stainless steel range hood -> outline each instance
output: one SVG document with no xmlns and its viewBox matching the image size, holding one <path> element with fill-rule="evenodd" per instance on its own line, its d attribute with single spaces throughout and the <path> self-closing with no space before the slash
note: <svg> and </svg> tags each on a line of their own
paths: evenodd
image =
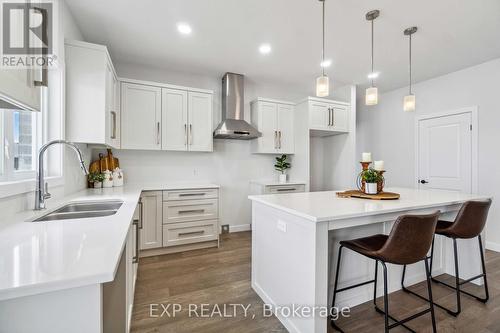
<svg viewBox="0 0 500 333">
<path fill-rule="evenodd" d="M 215 130 L 213 134 L 214 138 L 219 139 L 229 139 L 248 140 L 258 138 L 262 134 L 244 120 L 244 76 L 240 74 L 230 73 L 226 73 L 222 79 L 222 121 Z"/>
</svg>

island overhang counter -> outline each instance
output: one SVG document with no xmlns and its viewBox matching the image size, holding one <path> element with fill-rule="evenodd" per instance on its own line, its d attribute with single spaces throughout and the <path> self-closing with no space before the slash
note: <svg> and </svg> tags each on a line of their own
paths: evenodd
<svg viewBox="0 0 500 333">
<path fill-rule="evenodd" d="M 388 234 L 397 216 L 405 214 L 424 214 L 440 210 L 442 219 L 453 220 L 462 203 L 469 200 L 482 200 L 490 197 L 486 196 L 447 191 L 425 190 L 405 188 L 391 188 L 387 191 L 400 193 L 400 200 L 372 200 L 336 197 L 336 191 L 313 192 L 248 196 L 252 203 L 252 287 L 267 305 L 273 309 L 277 317 L 290 332 L 313 333 L 327 332 L 328 318 L 325 314 L 330 310 L 331 293 L 339 241 L 372 235 L 379 233 Z M 342 272 L 339 278 L 339 288 L 373 279 L 375 265 L 373 261 L 346 250 L 342 263 Z M 460 240 L 459 248 L 460 277 L 465 279 L 480 273 L 480 264 L 477 259 L 478 244 L 473 240 Z M 453 275 L 453 253 L 450 240 L 436 237 L 433 270 L 433 276 L 445 273 Z M 356 306 L 373 298 L 373 283 L 338 295 L 336 303 L 337 308 Z M 408 267 L 406 282 L 410 285 L 425 280 L 425 272 L 423 262 Z M 389 265 L 389 292 L 399 290 L 402 266 Z M 379 282 L 379 297 L 383 287 Z"/>
</svg>

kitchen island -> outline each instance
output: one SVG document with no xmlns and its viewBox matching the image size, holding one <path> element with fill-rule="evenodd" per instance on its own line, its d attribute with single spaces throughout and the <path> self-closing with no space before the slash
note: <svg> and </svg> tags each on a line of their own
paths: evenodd
<svg viewBox="0 0 500 333">
<path fill-rule="evenodd" d="M 252 287 L 266 304 L 272 305 L 277 317 L 290 332 L 313 333 L 327 332 L 327 317 L 324 310 L 329 308 L 339 241 L 372 235 L 379 233 L 388 234 L 396 218 L 403 214 L 425 214 L 440 210 L 442 214 L 442 219 L 453 220 L 462 203 L 468 200 L 477 200 L 489 198 L 485 196 L 443 191 L 420 190 L 405 188 L 392 188 L 386 190 L 402 194 L 399 200 L 384 201 L 337 197 L 335 191 L 249 196 L 252 203 Z M 339 281 L 339 288 L 373 279 L 374 267 L 373 261 L 347 250 L 343 258 L 343 266 Z M 480 273 L 480 264 L 477 259 L 477 240 L 464 240 L 459 242 L 460 278 L 467 278 Z M 433 270 L 434 275 L 445 273 L 453 275 L 453 252 L 449 240 L 436 237 Z M 370 300 L 373 296 L 373 284 L 340 293 L 337 298 L 336 307 L 350 307 Z M 425 280 L 425 274 L 423 262 L 408 267 L 406 282 L 409 285 Z M 402 266 L 389 265 L 389 292 L 400 290 Z M 308 311 L 293 314 L 293 307 L 307 307 Z M 383 287 L 379 282 L 379 297 Z"/>
</svg>

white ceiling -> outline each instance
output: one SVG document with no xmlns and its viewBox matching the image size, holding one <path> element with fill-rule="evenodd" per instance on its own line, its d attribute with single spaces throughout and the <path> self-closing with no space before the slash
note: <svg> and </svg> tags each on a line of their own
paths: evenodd
<svg viewBox="0 0 500 333">
<path fill-rule="evenodd" d="M 321 3 L 316 0 L 140 0 L 66 0 L 87 41 L 108 45 L 114 61 L 140 64 L 185 72 L 220 76 L 227 71 L 242 73 L 256 81 L 278 82 L 313 91 L 315 77 L 320 73 L 321 39 Z M 375 69 L 381 73 L 377 84 L 382 91 L 407 85 L 408 59 L 408 42 L 402 31 L 413 24 L 419 29 L 413 39 L 414 79 L 420 81 L 500 57 L 500 0 L 326 0 L 326 56 L 334 61 L 326 73 L 338 83 L 366 84 L 370 65 L 370 25 L 365 19 L 365 12 L 380 8 L 381 15 L 375 22 Z M 176 28 L 177 22 L 188 22 L 194 31 L 190 36 L 180 36 Z M 263 41 L 271 44 L 272 52 L 264 57 L 258 51 L 258 47 Z"/>
</svg>

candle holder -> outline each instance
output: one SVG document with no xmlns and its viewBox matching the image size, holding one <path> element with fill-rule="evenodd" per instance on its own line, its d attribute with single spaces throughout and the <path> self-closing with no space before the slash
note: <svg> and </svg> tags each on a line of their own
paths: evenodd
<svg viewBox="0 0 500 333">
<path fill-rule="evenodd" d="M 369 162 L 361 161 L 360 163 L 362 167 L 362 170 L 360 174 L 358 175 L 357 180 L 357 186 L 360 191 L 364 193 L 365 191 L 365 182 L 363 179 L 363 171 L 364 171 L 368 170 L 370 165 L 373 162 Z"/>
<path fill-rule="evenodd" d="M 383 192 L 384 187 L 385 183 L 385 179 L 383 175 L 385 172 L 385 170 L 376 170 L 379 175 L 380 178 L 378 182 L 377 183 L 377 192 L 379 193 Z"/>
</svg>

